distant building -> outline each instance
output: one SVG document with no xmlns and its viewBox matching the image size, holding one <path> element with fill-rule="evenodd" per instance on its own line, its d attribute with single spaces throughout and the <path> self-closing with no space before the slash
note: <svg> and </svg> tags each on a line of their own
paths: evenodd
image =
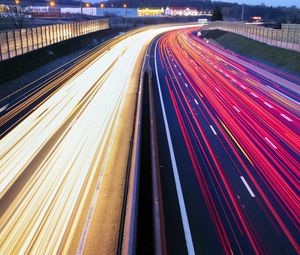
<svg viewBox="0 0 300 255">
<path fill-rule="evenodd" d="M 199 13 L 197 9 L 196 8 L 182 7 L 167 7 L 165 11 L 165 15 L 170 16 L 198 16 Z"/>
<path fill-rule="evenodd" d="M 28 9 L 29 12 L 34 13 L 48 13 L 50 8 L 51 7 L 45 6 L 30 6 Z"/>
<path fill-rule="evenodd" d="M 63 7 L 59 10 L 61 10 L 61 14 L 81 14 L 81 10 L 82 12 L 82 14 L 87 15 L 93 16 L 97 16 L 97 8 L 91 7 L 78 8 L 68 7 Z"/>
<path fill-rule="evenodd" d="M 164 8 L 138 8 L 137 11 L 138 12 L 138 16 L 160 16 L 164 14 Z"/>
<path fill-rule="evenodd" d="M 83 9 L 82 7 L 82 12 L 84 15 L 99 16 L 107 16 L 130 17 L 134 17 L 138 16 L 137 9 L 131 8 L 102 8 L 88 7 L 84 7 Z M 73 8 L 69 7 L 67 8 L 61 8 L 61 13 L 64 14 L 81 14 L 81 8 Z"/>
<path fill-rule="evenodd" d="M 56 13 L 60 13 L 60 8 L 58 7 L 41 6 L 40 6 L 30 6 L 26 8 L 26 12 L 27 11 L 31 13 L 36 13 L 38 14 L 43 13 L 41 14 L 46 13 L 51 13 L 55 12 Z"/>
<path fill-rule="evenodd" d="M 9 10 L 9 6 L 8 5 L 0 4 L 0 11 L 1 13 L 5 12 Z"/>
<path fill-rule="evenodd" d="M 127 17 L 137 17 L 138 15 L 137 9 L 135 8 L 97 8 L 97 16 L 110 16 Z"/>
<path fill-rule="evenodd" d="M 214 12 L 206 10 L 202 10 L 198 12 L 198 15 L 201 16 L 212 16 L 212 13 Z"/>
<path fill-rule="evenodd" d="M 9 10 L 9 6 L 8 5 L 0 4 L 0 17 L 7 17 Z"/>
</svg>

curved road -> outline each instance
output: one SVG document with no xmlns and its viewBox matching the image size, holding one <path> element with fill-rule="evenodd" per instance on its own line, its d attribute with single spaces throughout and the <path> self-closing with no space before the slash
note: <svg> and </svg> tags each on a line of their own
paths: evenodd
<svg viewBox="0 0 300 255">
<path fill-rule="evenodd" d="M 286 84 L 280 85 L 267 69 L 260 72 L 268 72 L 268 78 L 247 66 L 241 65 L 239 58 L 198 38 L 192 29 L 170 31 L 158 39 L 152 50 L 152 70 L 155 70 L 154 89 L 157 120 L 158 145 L 164 207 L 167 246 L 169 254 L 299 254 L 299 223 L 300 219 L 299 194 L 300 144 L 300 81 L 289 88 Z M 283 73 L 278 80 L 284 79 Z"/>
<path fill-rule="evenodd" d="M 173 26 L 157 26 L 140 29 L 112 41 L 104 47 L 92 52 L 63 69 L 56 70 L 0 101 L 0 126 L 1 130 L 0 155 L 0 254 L 84 254 L 115 254 L 117 246 L 124 185 L 125 174 L 133 125 L 134 111 L 141 65 L 146 48 L 156 35 L 176 28 Z"/>
</svg>

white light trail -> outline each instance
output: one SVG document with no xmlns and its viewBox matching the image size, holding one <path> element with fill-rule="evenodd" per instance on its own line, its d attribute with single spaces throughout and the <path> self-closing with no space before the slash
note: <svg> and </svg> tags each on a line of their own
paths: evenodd
<svg viewBox="0 0 300 255">
<path fill-rule="evenodd" d="M 45 254 L 57 254 L 73 215 L 80 212 L 74 211 L 78 203 L 82 192 L 90 189 L 92 179 L 96 176 L 97 170 L 103 164 L 102 160 L 111 152 L 105 148 L 122 110 L 122 103 L 126 97 L 133 73 L 135 64 L 139 54 L 152 39 L 159 34 L 179 27 L 162 27 L 137 33 L 117 43 L 107 52 L 95 59 L 67 82 L 52 96 L 26 118 L 0 141 L 0 199 L 4 196 L 20 175 L 30 170 L 32 174 L 20 189 L 13 203 L 9 204 L 7 209 L 0 219 L 0 254 L 22 253 Z"/>
</svg>

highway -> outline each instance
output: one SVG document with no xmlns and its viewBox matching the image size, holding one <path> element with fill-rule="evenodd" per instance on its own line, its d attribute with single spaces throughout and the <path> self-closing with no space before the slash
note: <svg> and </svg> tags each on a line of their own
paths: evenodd
<svg viewBox="0 0 300 255">
<path fill-rule="evenodd" d="M 300 80 L 273 69 L 257 69 L 261 64 L 248 60 L 252 67 L 242 65 L 240 61 L 248 62 L 246 58 L 240 58 L 197 37 L 194 29 L 182 29 L 166 33 L 154 42 L 151 51 L 151 67 L 153 71 L 154 99 L 157 125 L 159 161 L 161 177 L 166 239 L 168 254 L 300 254 L 300 228 L 299 178 L 300 161 Z"/>
<path fill-rule="evenodd" d="M 0 123 L 1 127 L 0 154 L 0 254 L 65 254 L 69 253 L 86 254 L 115 254 L 122 201 L 125 172 L 132 129 L 140 67 L 146 48 L 154 37 L 176 27 L 158 26 L 156 27 L 140 29 L 113 40 L 102 48 L 74 62 L 64 70 L 57 70 L 52 74 L 25 87 L 0 102 Z"/>
</svg>

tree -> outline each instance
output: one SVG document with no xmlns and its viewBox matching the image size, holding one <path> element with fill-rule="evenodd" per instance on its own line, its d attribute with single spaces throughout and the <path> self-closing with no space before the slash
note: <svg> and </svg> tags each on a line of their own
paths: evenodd
<svg viewBox="0 0 300 255">
<path fill-rule="evenodd" d="M 6 14 L 9 19 L 10 19 L 12 26 L 16 29 L 22 29 L 28 23 L 29 23 L 30 18 L 29 17 L 25 12 L 23 7 L 18 3 L 19 4 L 13 4 L 9 5 L 6 11 Z"/>
<path fill-rule="evenodd" d="M 213 12 L 211 19 L 211 21 L 223 21 L 223 16 L 221 10 L 219 6 L 217 6 Z"/>
</svg>

